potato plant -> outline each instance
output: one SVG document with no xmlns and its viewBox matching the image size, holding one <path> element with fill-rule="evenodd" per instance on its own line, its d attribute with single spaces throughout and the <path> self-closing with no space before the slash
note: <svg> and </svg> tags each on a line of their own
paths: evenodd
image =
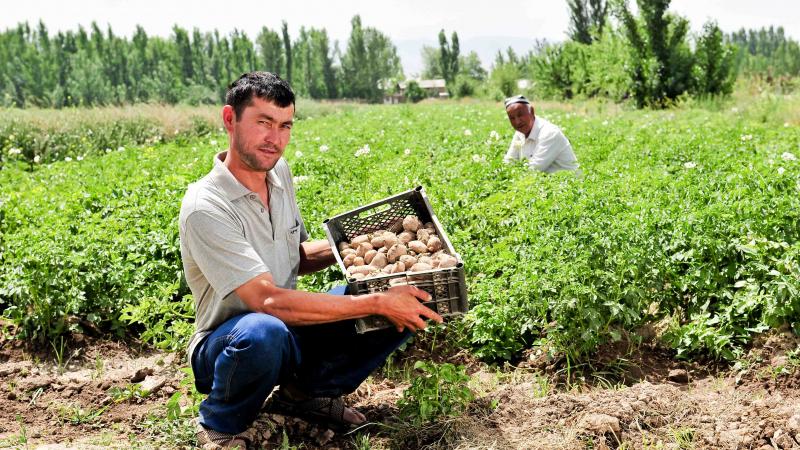
<svg viewBox="0 0 800 450">
<path fill-rule="evenodd" d="M 662 341 L 683 358 L 701 354 L 719 358 L 735 358 L 757 333 L 786 324 L 800 330 L 800 128 L 798 98 L 789 97 L 752 99 L 746 104 L 680 106 L 666 111 L 630 111 L 589 104 L 538 105 L 537 112 L 562 127 L 575 149 L 584 175 L 532 173 L 523 166 L 501 163 L 512 133 L 501 105 L 489 103 L 374 106 L 297 120 L 285 155 L 293 171 L 299 206 L 312 239 L 324 239 L 324 219 L 422 184 L 438 215 L 464 262 L 470 310 L 463 320 L 449 322 L 473 353 L 487 360 L 511 360 L 535 345 L 583 358 L 603 343 L 618 339 L 650 322 L 669 324 Z M 225 147 L 206 138 L 123 149 L 90 157 L 33 166 L 16 156 L 7 159 L 0 173 L 0 312 L 15 324 L 18 337 L 51 340 L 68 331 L 89 329 L 137 335 L 176 349 L 191 331 L 191 298 L 182 277 L 177 238 L 177 213 L 186 185 L 208 173 L 214 153 Z M 397 229 L 396 242 L 389 236 L 381 245 L 368 235 L 359 257 L 372 263 L 388 241 L 385 265 L 410 262 L 397 247 L 391 264 L 388 250 L 400 243 L 406 247 L 423 236 L 405 236 Z M 300 278 L 300 288 L 319 291 L 347 282 L 337 267 Z"/>
</svg>

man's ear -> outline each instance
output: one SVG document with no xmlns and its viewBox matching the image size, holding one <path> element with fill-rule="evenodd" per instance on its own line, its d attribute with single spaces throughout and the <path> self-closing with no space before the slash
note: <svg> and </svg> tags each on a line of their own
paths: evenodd
<svg viewBox="0 0 800 450">
<path fill-rule="evenodd" d="M 222 117 L 223 123 L 226 129 L 230 132 L 233 128 L 233 124 L 236 120 L 236 116 L 234 108 L 230 105 L 225 105 L 222 110 Z"/>
</svg>

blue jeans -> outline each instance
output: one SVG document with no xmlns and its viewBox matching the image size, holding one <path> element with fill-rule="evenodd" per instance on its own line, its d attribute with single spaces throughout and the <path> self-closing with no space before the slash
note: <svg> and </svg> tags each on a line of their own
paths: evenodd
<svg viewBox="0 0 800 450">
<path fill-rule="evenodd" d="M 275 317 L 261 313 L 246 313 L 227 320 L 203 340 L 192 355 L 192 365 L 197 391 L 209 395 L 200 405 L 200 424 L 219 432 L 235 434 L 245 431 L 255 419 L 275 385 L 290 383 L 303 393 L 315 397 L 336 397 L 352 392 L 401 345 L 412 335 L 408 332 L 399 333 L 393 328 L 358 334 L 352 320 L 312 326 L 290 327 Z M 346 294 L 346 286 L 331 289 L 330 294 Z"/>
</svg>

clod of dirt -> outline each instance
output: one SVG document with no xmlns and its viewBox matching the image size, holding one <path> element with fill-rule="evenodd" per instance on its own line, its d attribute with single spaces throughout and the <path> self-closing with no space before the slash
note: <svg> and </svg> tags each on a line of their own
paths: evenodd
<svg viewBox="0 0 800 450">
<path fill-rule="evenodd" d="M 130 383 L 138 383 L 144 380 L 148 375 L 152 375 L 154 373 L 153 369 L 148 367 L 143 367 L 145 368 L 138 369 L 135 373 L 130 379 Z"/>
<path fill-rule="evenodd" d="M 668 380 L 676 383 L 685 384 L 689 382 L 689 375 L 687 370 L 681 369 L 674 369 L 669 372 L 668 376 Z"/>
<path fill-rule="evenodd" d="M 794 414 L 787 422 L 787 430 L 793 433 L 800 433 L 800 413 L 796 414 Z"/>
<path fill-rule="evenodd" d="M 147 377 L 140 385 L 141 390 L 150 394 L 155 393 L 162 388 L 165 384 L 167 380 L 163 377 Z"/>
<path fill-rule="evenodd" d="M 597 434 L 602 435 L 609 433 L 619 436 L 621 428 L 620 423 L 618 418 L 605 414 L 594 413 L 585 415 L 578 423 L 578 427 Z"/>
<path fill-rule="evenodd" d="M 772 440 L 773 445 L 781 449 L 789 449 L 794 448 L 797 444 L 791 436 L 782 430 L 777 430 Z"/>
</svg>

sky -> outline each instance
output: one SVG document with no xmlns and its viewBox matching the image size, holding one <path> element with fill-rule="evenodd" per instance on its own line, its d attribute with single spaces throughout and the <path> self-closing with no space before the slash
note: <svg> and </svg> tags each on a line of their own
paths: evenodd
<svg viewBox="0 0 800 450">
<path fill-rule="evenodd" d="M 86 27 L 94 20 L 104 29 L 109 24 L 117 35 L 131 36 L 137 24 L 142 25 L 149 35 L 169 36 L 175 23 L 186 29 L 198 28 L 202 31 L 218 30 L 224 34 L 236 28 L 245 31 L 252 40 L 263 26 L 279 31 L 283 20 L 287 21 L 290 33 L 295 36 L 301 26 L 325 28 L 332 40 L 338 40 L 342 51 L 346 46 L 352 16 L 360 14 L 363 25 L 376 28 L 391 37 L 397 46 L 406 75 L 418 73 L 422 67 L 420 52 L 422 45 L 437 45 L 438 30 L 444 29 L 448 36 L 454 31 L 458 32 L 462 54 L 472 50 L 477 51 L 485 66 L 490 65 L 496 50 L 512 46 L 517 52 L 526 53 L 536 40 L 560 41 L 565 39 L 569 18 L 566 0 L 494 0 L 490 2 L 398 0 L 276 1 L 239 0 L 226 2 L 205 0 L 93 0 L 79 1 L 57 0 L 0 0 L 0 28 L 6 29 L 26 20 L 32 24 L 42 20 L 51 32 L 74 29 L 80 24 Z M 782 26 L 790 37 L 800 41 L 800 0 L 673 0 L 669 9 L 688 18 L 694 31 L 699 31 L 705 21 L 713 18 L 726 33 L 743 28 L 758 28 L 771 25 Z"/>
</svg>

